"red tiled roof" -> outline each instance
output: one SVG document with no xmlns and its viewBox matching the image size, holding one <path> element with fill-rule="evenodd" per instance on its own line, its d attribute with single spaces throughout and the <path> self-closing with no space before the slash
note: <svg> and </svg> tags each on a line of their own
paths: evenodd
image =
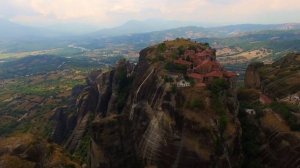
<svg viewBox="0 0 300 168">
<path fill-rule="evenodd" d="M 198 83 L 194 86 L 199 87 L 206 87 L 206 84 L 201 82 Z"/>
<path fill-rule="evenodd" d="M 197 65 L 194 69 L 201 69 L 202 66 L 201 65 Z"/>
<path fill-rule="evenodd" d="M 221 77 L 219 78 L 223 77 L 223 72 L 219 71 L 213 71 L 204 75 L 206 76 L 204 77 Z"/>
<path fill-rule="evenodd" d="M 214 62 L 210 60 L 206 60 L 204 61 L 199 65 L 204 66 L 211 66 L 215 65 L 215 62 Z"/>
<path fill-rule="evenodd" d="M 227 71 L 225 73 L 224 71 L 224 76 L 230 78 L 236 77 L 237 75 L 235 72 Z"/>
<path fill-rule="evenodd" d="M 195 59 L 193 60 L 195 64 L 196 63 L 198 65 L 202 64 L 203 60 L 201 59 Z"/>
<path fill-rule="evenodd" d="M 178 60 L 173 61 L 177 64 L 186 65 L 190 65 L 193 63 L 180 59 Z"/>
<path fill-rule="evenodd" d="M 205 51 L 199 52 L 198 51 L 197 56 L 202 57 L 206 56 L 210 56 L 214 54 L 214 51 L 212 50 L 203 50 Z"/>
<path fill-rule="evenodd" d="M 197 52 L 201 52 L 205 50 L 201 48 L 197 48 Z"/>
<path fill-rule="evenodd" d="M 202 80 L 204 76 L 200 74 L 196 73 L 190 73 L 192 74 L 188 74 L 188 76 L 195 79 L 199 79 Z"/>
<path fill-rule="evenodd" d="M 194 68 L 197 69 L 198 69 L 210 67 L 217 67 L 214 69 L 218 70 L 221 69 L 219 67 L 219 63 L 218 65 L 215 61 L 205 60 L 203 61 L 199 61 L 199 64 Z"/>
<path fill-rule="evenodd" d="M 186 50 L 184 53 L 184 55 L 190 55 L 195 54 L 195 51 L 193 50 Z"/>
<path fill-rule="evenodd" d="M 260 97 L 260 102 L 264 104 L 271 104 L 272 102 L 272 100 L 270 98 L 263 94 L 261 94 Z"/>
<path fill-rule="evenodd" d="M 209 57 L 211 55 L 209 53 L 205 53 L 201 52 L 202 53 L 198 53 L 197 52 L 196 57 Z"/>
</svg>

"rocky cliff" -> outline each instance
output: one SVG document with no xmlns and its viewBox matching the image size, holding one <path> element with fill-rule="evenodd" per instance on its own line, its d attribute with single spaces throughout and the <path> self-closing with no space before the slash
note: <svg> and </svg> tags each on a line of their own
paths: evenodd
<svg viewBox="0 0 300 168">
<path fill-rule="evenodd" d="M 249 88 L 260 89 L 261 85 L 261 75 L 260 77 L 259 71 L 258 69 L 264 65 L 261 63 L 253 63 L 249 65 L 246 70 L 245 77 L 245 86 Z"/>
<path fill-rule="evenodd" d="M 20 130 L 4 138 L 0 138 L 0 167 L 11 168 L 36 167 L 55 168 L 53 167 L 130 168 L 156 167 L 160 168 L 212 167 L 300 167 L 300 151 L 300 112 L 299 108 L 300 78 L 300 54 L 290 54 L 270 65 L 264 65 L 260 63 L 250 64 L 247 70 L 245 81 L 246 88 L 240 88 L 237 96 L 235 86 L 234 73 L 229 73 L 215 60 L 215 51 L 206 44 L 196 43 L 189 40 L 177 39 L 152 46 L 142 50 L 137 64 L 132 64 L 125 60 L 121 60 L 115 67 L 91 72 L 86 79 L 86 84 L 74 87 L 70 99 L 60 107 L 51 108 L 47 113 L 39 115 L 31 120 L 41 120 L 35 127 L 44 129 L 43 134 L 36 134 Z M 259 102 L 262 95 L 272 98 L 271 104 L 263 104 Z M 33 126 L 28 123 L 27 127 Z"/>
<path fill-rule="evenodd" d="M 242 156 L 240 141 L 241 131 L 239 122 L 236 118 L 238 107 L 234 88 L 229 88 L 224 81 L 213 83 L 211 87 L 200 88 L 194 86 L 178 88 L 170 78 L 175 73 L 166 71 L 166 56 L 179 53 L 186 48 L 191 48 L 201 50 L 211 50 L 209 46 L 192 42 L 187 40 L 175 40 L 144 49 L 140 53 L 140 57 L 136 66 L 123 60 L 112 70 L 92 72 L 87 79 L 87 84 L 79 96 L 76 103 L 77 111 L 69 114 L 67 110 L 57 110 L 56 127 L 53 138 L 56 142 L 61 143 L 74 155 L 79 155 L 84 163 L 93 168 L 143 167 L 239 167 Z M 72 132 L 61 131 L 61 127 Z M 59 138 L 61 136 L 66 138 Z"/>
<path fill-rule="evenodd" d="M 300 86 L 300 72 L 299 74 L 300 66 L 300 54 L 292 53 L 273 63 L 269 65 L 264 65 L 261 63 L 253 63 L 249 65 L 246 71 L 245 80 L 245 86 L 249 88 L 261 89 L 264 92 L 273 98 L 282 98 L 295 93 L 299 90 Z"/>
<path fill-rule="evenodd" d="M 273 109 L 265 107 L 257 107 L 257 105 L 253 105 L 247 104 L 247 108 L 251 107 L 255 109 L 256 113 L 255 115 L 250 115 L 246 113 L 244 108 L 241 108 L 239 119 L 241 123 L 243 131 L 242 140 L 242 145 L 244 156 L 245 158 L 243 162 L 242 167 L 271 167 L 278 168 L 299 167 L 300 165 L 299 161 L 300 157 L 298 148 L 300 144 L 299 132 L 299 128 L 295 129 L 291 129 L 287 119 L 280 115 L 281 111 L 280 110 L 274 111 Z M 242 106 L 245 105 L 242 101 Z"/>
<path fill-rule="evenodd" d="M 79 164 L 71 160 L 68 154 L 62 148 L 55 144 L 47 142 L 43 139 L 30 134 L 16 134 L 8 138 L 0 139 L 0 167 L 3 168 L 48 168 L 67 167 L 80 168 Z"/>
<path fill-rule="evenodd" d="M 245 157 L 243 167 L 276 167 L 280 168 L 285 167 L 299 167 L 300 165 L 299 158 L 300 160 L 299 150 L 300 140 L 299 136 L 300 126 L 300 120 L 299 116 L 300 112 L 297 94 L 300 90 L 300 54 L 294 54 L 289 54 L 285 57 L 277 61 L 270 65 L 264 65 L 261 63 L 252 63 L 247 69 L 245 80 L 245 86 L 249 89 L 241 89 L 239 92 L 239 99 L 241 106 L 239 116 L 243 131 L 242 140 L 243 153 Z M 264 93 L 273 99 L 272 103 L 267 105 L 259 103 L 260 93 Z M 255 110 L 254 114 L 248 111 Z"/>
</svg>

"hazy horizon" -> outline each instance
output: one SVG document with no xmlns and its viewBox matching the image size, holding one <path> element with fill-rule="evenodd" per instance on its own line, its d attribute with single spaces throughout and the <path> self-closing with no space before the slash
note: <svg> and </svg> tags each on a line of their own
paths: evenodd
<svg viewBox="0 0 300 168">
<path fill-rule="evenodd" d="M 155 0 L 150 2 L 146 0 L 117 0 L 113 1 L 105 0 L 87 0 L 83 1 L 79 0 L 10 0 L 10 1 L 0 1 L 0 17 L 19 24 L 36 27 L 42 27 L 53 26 L 61 30 L 67 30 L 75 26 L 86 31 L 90 31 L 118 26 L 132 20 L 138 20 L 142 21 L 149 20 L 158 20 L 175 21 L 184 26 L 190 25 L 201 26 L 218 26 L 234 24 L 267 24 L 290 23 L 296 23 L 300 22 L 300 15 L 298 11 L 300 10 L 300 1 L 294 0 L 267 0 L 263 1 L 257 0 L 177 0 Z"/>
</svg>

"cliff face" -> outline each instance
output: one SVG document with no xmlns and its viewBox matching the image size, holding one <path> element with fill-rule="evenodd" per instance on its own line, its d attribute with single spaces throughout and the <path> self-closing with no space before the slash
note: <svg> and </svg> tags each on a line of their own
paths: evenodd
<svg viewBox="0 0 300 168">
<path fill-rule="evenodd" d="M 258 167 L 256 166 L 269 167 L 279 168 L 286 167 L 299 167 L 300 165 L 299 161 L 300 157 L 299 145 L 300 143 L 299 132 L 290 130 L 289 126 L 286 120 L 280 116 L 278 111 L 274 112 L 273 110 L 269 109 L 265 109 L 260 116 L 253 117 L 253 116 L 245 114 L 245 116 L 239 118 L 242 124 L 243 134 L 242 138 L 243 140 L 242 145 L 245 155 L 245 160 L 243 166 L 248 167 Z M 239 112 L 244 113 L 244 111 Z"/>
<path fill-rule="evenodd" d="M 153 57 L 153 53 L 159 49 L 159 45 L 141 50 L 138 64 L 134 66 L 126 61 L 121 61 L 113 70 L 93 72 L 88 78 L 86 86 L 77 100 L 77 114 L 68 114 L 65 121 L 71 123 L 72 119 L 76 118 L 74 129 L 66 139 L 59 141 L 65 144 L 66 148 L 75 154 L 87 148 L 85 161 L 91 168 L 106 167 L 163 167 L 238 167 L 241 159 L 240 140 L 241 131 L 239 122 L 236 118 L 238 106 L 234 90 L 221 90 L 219 96 L 214 95 L 211 91 L 206 88 L 189 87 L 183 88 L 176 88 L 171 83 L 166 81 L 165 61 L 157 61 Z M 61 121 L 56 120 L 57 127 Z M 204 46 L 189 42 L 200 47 Z M 54 136 L 59 129 L 55 129 Z M 161 51 L 159 55 L 165 55 Z"/>
<path fill-rule="evenodd" d="M 258 63 L 251 64 L 247 69 L 245 80 L 245 86 L 253 89 L 245 89 L 241 91 L 239 96 L 241 105 L 239 118 L 243 129 L 242 144 L 247 164 L 251 167 L 256 167 L 255 165 L 267 167 L 299 167 L 300 152 L 298 147 L 300 143 L 299 133 L 300 129 L 299 111 L 299 98 L 297 96 L 300 90 L 300 54 L 294 54 L 289 54 L 285 57 L 277 61 L 270 65 L 265 65 Z M 252 88 L 256 89 L 274 99 L 270 105 L 263 105 L 259 104 L 259 93 Z M 250 109 L 256 110 L 254 115 L 248 112 L 245 112 Z M 252 96 L 256 94 L 258 96 Z"/>
<path fill-rule="evenodd" d="M 295 131 L 291 131 L 286 123 L 283 118 L 282 118 L 277 114 L 274 111 L 268 110 L 265 113 L 264 117 L 261 118 L 261 131 L 260 129 L 261 135 L 262 145 L 260 149 L 260 158 L 262 163 L 270 167 L 299 167 L 300 165 L 299 161 L 300 157 L 299 145 L 300 143 L 299 132 Z"/>
<path fill-rule="evenodd" d="M 261 63 L 254 63 L 249 65 L 246 71 L 245 80 L 245 86 L 249 88 L 261 89 L 264 92 L 273 98 L 278 98 L 280 99 L 295 93 L 299 91 L 300 85 L 300 72 L 299 74 L 300 66 L 300 54 L 293 53 L 286 56 L 270 65 L 264 65 Z"/>
<path fill-rule="evenodd" d="M 259 68 L 263 65 L 259 63 L 252 63 L 254 64 L 250 64 L 247 68 L 245 75 L 245 86 L 249 88 L 260 89 L 261 85 L 261 77 L 258 70 L 259 70 Z"/>
</svg>

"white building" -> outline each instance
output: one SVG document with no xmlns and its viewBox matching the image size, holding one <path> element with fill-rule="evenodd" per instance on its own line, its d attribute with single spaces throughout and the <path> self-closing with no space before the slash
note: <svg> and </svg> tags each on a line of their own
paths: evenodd
<svg viewBox="0 0 300 168">
<path fill-rule="evenodd" d="M 183 80 L 178 81 L 176 85 L 178 86 L 176 87 L 190 87 L 191 86 L 190 82 L 187 81 L 182 79 Z"/>
<path fill-rule="evenodd" d="M 249 115 L 256 115 L 256 111 L 253 109 L 245 109 L 245 112 Z"/>
</svg>

